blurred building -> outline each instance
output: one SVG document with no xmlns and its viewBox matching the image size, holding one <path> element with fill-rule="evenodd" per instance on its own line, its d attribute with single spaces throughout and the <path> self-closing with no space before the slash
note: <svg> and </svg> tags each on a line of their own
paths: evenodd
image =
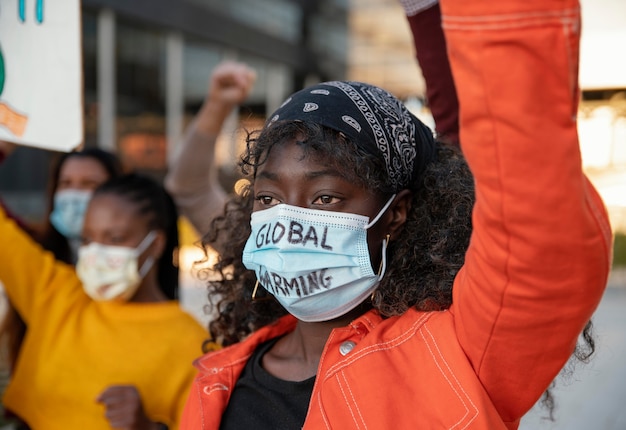
<svg viewBox="0 0 626 430">
<path fill-rule="evenodd" d="M 399 0 L 352 0 L 349 18 L 350 34 L 350 42 L 349 49 L 346 54 L 349 79 L 374 83 L 386 89 L 404 100 L 415 98 L 423 99 L 425 92 L 425 83 L 416 60 L 411 31 L 403 9 Z"/>
</svg>

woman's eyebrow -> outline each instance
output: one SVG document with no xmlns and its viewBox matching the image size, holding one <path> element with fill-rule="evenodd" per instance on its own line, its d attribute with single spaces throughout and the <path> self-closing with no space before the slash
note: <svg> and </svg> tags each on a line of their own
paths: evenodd
<svg viewBox="0 0 626 430">
<path fill-rule="evenodd" d="M 346 179 L 346 176 L 342 174 L 336 169 L 325 169 L 323 170 L 309 171 L 304 174 L 305 179 L 314 179 L 325 176 L 331 176 Z M 255 177 L 258 179 L 260 178 L 269 180 L 274 181 L 280 180 L 280 175 L 270 171 L 264 170 L 256 174 L 258 175 Z"/>
<path fill-rule="evenodd" d="M 279 175 L 275 173 L 266 171 L 267 170 L 264 170 L 259 173 L 258 171 L 256 174 L 256 179 L 261 178 L 276 181 L 279 179 Z"/>
<path fill-rule="evenodd" d="M 334 169 L 327 169 L 323 170 L 307 172 L 304 176 L 308 179 L 315 179 L 319 177 L 326 176 L 331 176 L 338 177 L 344 179 L 346 178 L 346 176 L 340 173 L 338 170 Z"/>
</svg>

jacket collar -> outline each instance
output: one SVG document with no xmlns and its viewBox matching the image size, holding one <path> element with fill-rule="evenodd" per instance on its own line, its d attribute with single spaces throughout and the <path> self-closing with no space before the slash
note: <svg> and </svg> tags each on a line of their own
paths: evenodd
<svg viewBox="0 0 626 430">
<path fill-rule="evenodd" d="M 269 340 L 283 335 L 294 330 L 298 320 L 290 314 L 282 317 L 275 322 L 263 327 L 250 335 L 245 340 L 217 351 L 211 352 L 195 360 L 194 364 L 200 374 L 213 374 L 226 367 L 241 365 L 241 361 L 246 362 L 253 353 L 257 346 Z M 383 319 L 378 312 L 374 310 L 370 310 L 356 319 L 347 326 L 339 330 L 354 330 L 363 336 L 375 328 Z"/>
</svg>

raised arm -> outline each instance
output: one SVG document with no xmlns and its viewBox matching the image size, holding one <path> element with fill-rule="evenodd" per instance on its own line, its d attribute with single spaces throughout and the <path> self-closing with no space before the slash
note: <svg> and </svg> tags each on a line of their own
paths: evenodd
<svg viewBox="0 0 626 430">
<path fill-rule="evenodd" d="M 574 0 L 514 0 L 486 1 L 442 0 L 443 24 L 460 103 L 461 141 L 463 151 L 475 176 L 476 200 L 473 217 L 474 230 L 464 266 L 455 281 L 452 311 L 457 322 L 458 337 L 482 382 L 505 421 L 516 419 L 536 401 L 572 354 L 579 334 L 594 312 L 605 288 L 610 265 L 611 233 L 603 203 L 582 172 L 576 122 L 578 95 L 577 75 L 580 14 L 578 2 Z"/>
<path fill-rule="evenodd" d="M 445 37 L 441 25 L 441 14 L 438 0 L 399 0 L 405 11 L 408 23 L 412 33 L 416 58 L 426 84 L 426 94 L 429 107 L 435 123 L 435 129 L 439 140 L 455 146 L 459 146 L 459 107 L 454 83 L 447 54 Z"/>
<path fill-rule="evenodd" d="M 44 250 L 21 228 L 12 220 L 8 218 L 4 211 L 0 206 L 0 236 L 2 240 L 2 246 L 0 246 L 0 279 L 12 304 L 27 323 L 36 314 L 39 309 L 44 309 L 47 303 L 60 294 L 80 294 L 80 283 L 72 267 L 56 260 L 53 254 Z"/>
<path fill-rule="evenodd" d="M 80 283 L 71 267 L 54 259 L 54 255 L 46 251 L 38 244 L 32 238 L 26 231 L 28 227 L 6 209 L 0 200 L 0 236 L 1 240 L 0 253 L 0 281 L 13 306 L 27 323 L 36 313 L 40 306 L 45 306 L 46 302 L 56 295 L 55 291 L 56 285 L 64 285 L 63 294 L 73 294 L 79 290 Z M 17 146 L 9 142 L 0 141 L 0 164 L 12 153 Z"/>
<path fill-rule="evenodd" d="M 244 64 L 227 61 L 217 65 L 210 78 L 208 94 L 199 112 L 187 130 L 183 140 L 178 146 L 169 164 L 169 170 L 165 180 L 165 187 L 173 196 L 180 213 L 186 216 L 199 233 L 205 233 L 212 219 L 220 213 L 226 200 L 227 194 L 218 182 L 218 169 L 215 163 L 215 151 L 216 141 L 226 119 L 235 107 L 240 104 L 248 97 L 255 80 L 255 73 Z"/>
</svg>

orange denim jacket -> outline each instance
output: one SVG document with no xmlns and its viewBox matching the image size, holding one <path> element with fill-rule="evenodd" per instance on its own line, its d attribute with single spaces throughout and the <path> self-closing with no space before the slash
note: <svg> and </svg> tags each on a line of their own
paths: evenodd
<svg viewBox="0 0 626 430">
<path fill-rule="evenodd" d="M 373 310 L 354 321 L 349 327 L 333 330 L 322 355 L 304 429 L 513 429 L 553 380 L 573 352 L 578 336 L 601 300 L 609 272 L 611 252 L 611 231 L 602 201 L 582 172 L 575 117 L 578 99 L 577 76 L 580 13 L 576 0 L 509 0 L 489 1 L 441 0 L 442 20 L 460 103 L 462 149 L 475 176 L 476 200 L 473 215 L 474 229 L 464 265 L 453 283 L 453 304 L 448 311 L 425 313 L 410 310 L 401 316 L 382 320 Z M 243 342 L 197 360 L 198 373 L 184 412 L 182 429 L 217 429 L 235 382 L 255 347 L 261 342 L 292 330 L 295 321 L 287 316 L 277 323 L 259 330 Z"/>
</svg>

